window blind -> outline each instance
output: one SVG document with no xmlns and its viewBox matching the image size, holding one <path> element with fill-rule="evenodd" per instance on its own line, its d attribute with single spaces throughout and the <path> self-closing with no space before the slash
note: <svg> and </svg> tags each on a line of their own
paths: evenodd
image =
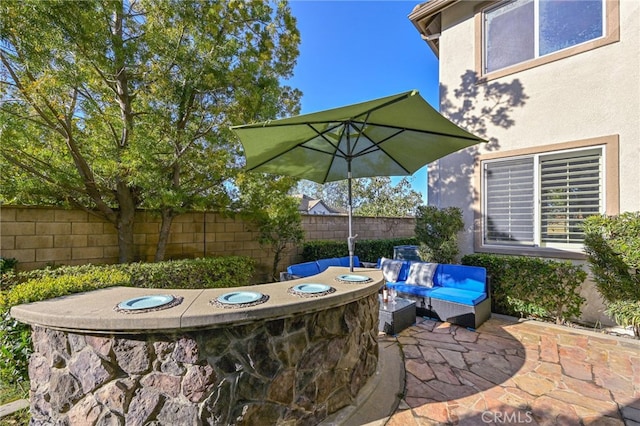
<svg viewBox="0 0 640 426">
<path fill-rule="evenodd" d="M 534 165 L 533 158 L 523 158 L 505 161 L 485 163 L 485 179 L 486 185 L 485 192 L 485 243 L 496 244 L 533 244 L 534 240 Z"/>
<path fill-rule="evenodd" d="M 591 150 L 560 158 L 554 156 L 540 158 L 540 195 L 541 239 L 542 243 L 582 243 L 584 238 L 581 226 L 586 217 L 600 213 L 602 205 L 601 191 L 601 150 Z"/>
</svg>

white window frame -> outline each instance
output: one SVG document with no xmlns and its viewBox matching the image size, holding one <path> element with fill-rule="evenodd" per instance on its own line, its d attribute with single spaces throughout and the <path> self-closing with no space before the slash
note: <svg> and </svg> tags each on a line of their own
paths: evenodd
<svg viewBox="0 0 640 426">
<path fill-rule="evenodd" d="M 533 158 L 533 177 L 534 183 L 533 194 L 534 198 L 533 207 L 533 242 L 529 244 L 525 243 L 515 244 L 487 242 L 486 237 L 487 231 L 486 227 L 487 219 L 486 215 L 488 198 L 487 185 L 487 177 L 485 173 L 482 174 L 482 191 L 484 195 L 482 205 L 481 238 L 483 247 L 489 248 L 494 247 L 503 249 L 511 247 L 515 248 L 528 247 L 548 249 L 555 249 L 582 252 L 583 248 L 583 243 L 562 243 L 542 242 L 542 209 L 541 192 L 542 188 L 541 163 L 546 157 L 558 156 L 573 157 L 580 152 L 600 150 L 600 195 L 599 214 L 606 213 L 607 198 L 606 191 L 607 185 L 606 178 L 607 150 L 605 145 L 596 145 L 555 151 L 544 152 L 485 160 L 481 160 L 481 166 L 484 171 L 485 164 L 496 163 L 525 158 Z"/>
</svg>

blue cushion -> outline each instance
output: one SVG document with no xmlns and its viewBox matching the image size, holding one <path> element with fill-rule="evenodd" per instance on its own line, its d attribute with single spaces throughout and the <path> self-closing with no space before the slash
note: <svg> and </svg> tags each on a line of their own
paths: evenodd
<svg viewBox="0 0 640 426">
<path fill-rule="evenodd" d="M 292 275 L 302 277 L 306 277 L 318 274 L 321 272 L 316 262 L 306 262 L 303 263 L 291 265 L 287 267 L 287 272 Z"/>
<path fill-rule="evenodd" d="M 462 289 L 469 291 L 481 293 L 486 293 L 486 269 L 482 267 L 446 264 L 440 264 L 434 277 L 434 284 L 447 288 Z"/>
<path fill-rule="evenodd" d="M 387 287 L 394 288 L 399 292 L 407 293 L 423 297 L 429 297 L 435 289 L 433 288 L 422 286 L 407 284 L 403 282 L 398 283 L 387 283 Z"/>
<path fill-rule="evenodd" d="M 462 304 L 472 306 L 476 305 L 487 298 L 486 293 L 466 290 L 458 289 L 460 288 L 442 287 L 434 287 L 429 295 L 434 299 L 438 299 Z"/>
<path fill-rule="evenodd" d="M 350 260 L 349 256 L 345 256 L 347 257 L 342 257 L 338 258 L 339 260 L 340 265 L 338 266 L 349 267 L 350 265 Z M 360 267 L 360 262 L 358 256 L 353 256 L 354 267 Z"/>
<path fill-rule="evenodd" d="M 320 272 L 321 272 L 325 271 L 328 267 L 333 266 L 341 266 L 341 263 L 339 258 L 328 258 L 326 259 L 320 259 L 316 261 Z"/>
</svg>

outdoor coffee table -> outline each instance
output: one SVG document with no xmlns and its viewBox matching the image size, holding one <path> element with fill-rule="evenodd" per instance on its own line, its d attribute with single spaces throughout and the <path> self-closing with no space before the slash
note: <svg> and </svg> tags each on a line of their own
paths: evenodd
<svg viewBox="0 0 640 426">
<path fill-rule="evenodd" d="M 390 301 L 383 303 L 381 295 L 379 298 L 379 330 L 391 335 L 396 334 L 416 322 L 416 306 L 415 301 L 401 298 L 396 298 L 394 303 Z"/>
</svg>

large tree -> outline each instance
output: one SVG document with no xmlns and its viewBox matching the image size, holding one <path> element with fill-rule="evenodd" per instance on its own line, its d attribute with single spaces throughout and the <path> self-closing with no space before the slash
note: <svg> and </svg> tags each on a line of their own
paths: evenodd
<svg viewBox="0 0 640 426">
<path fill-rule="evenodd" d="M 272 268 L 269 272 L 271 281 L 279 281 L 279 266 L 287 250 L 300 243 L 304 240 L 304 230 L 302 226 L 301 216 L 298 210 L 300 202 L 298 198 L 289 196 L 288 192 L 298 179 L 286 176 L 278 176 L 256 173 L 240 174 L 238 179 L 239 195 L 237 203 L 238 207 L 247 221 L 253 225 L 254 230 L 258 232 L 257 239 L 258 243 L 273 254 Z"/>
<path fill-rule="evenodd" d="M 412 216 L 416 214 L 416 209 L 423 204 L 422 195 L 413 189 L 409 181 L 406 177 L 401 179 L 396 185 L 392 184 L 390 177 L 376 177 L 368 179 L 358 179 L 353 191 L 359 203 L 355 206 L 355 213 L 359 215 L 379 217 L 393 217 Z"/>
<path fill-rule="evenodd" d="M 158 212 L 163 220 L 155 259 L 162 259 L 172 219 L 183 210 L 197 208 L 223 208 L 229 204 L 241 149 L 228 130 L 229 125 L 273 118 L 298 112 L 300 92 L 280 85 L 281 78 L 290 76 L 298 54 L 299 34 L 286 2 L 186 0 L 18 1 L 5 0 L 0 4 L 1 24 L 2 101 L 0 107 L 2 125 L 0 201 L 19 203 L 55 203 L 81 208 L 105 218 L 117 228 L 121 262 L 134 260 L 133 227 L 136 209 L 143 208 Z"/>
<path fill-rule="evenodd" d="M 412 216 L 416 214 L 417 208 L 424 203 L 421 194 L 413 189 L 407 177 L 402 178 L 397 184 L 393 184 L 390 177 L 375 177 L 367 178 L 352 179 L 352 202 L 354 215 L 381 217 L 395 217 Z M 317 199 L 321 199 L 330 206 L 342 209 L 346 211 L 348 207 L 348 180 L 335 181 L 323 185 L 308 181 L 300 181 L 294 191 Z"/>
</svg>

